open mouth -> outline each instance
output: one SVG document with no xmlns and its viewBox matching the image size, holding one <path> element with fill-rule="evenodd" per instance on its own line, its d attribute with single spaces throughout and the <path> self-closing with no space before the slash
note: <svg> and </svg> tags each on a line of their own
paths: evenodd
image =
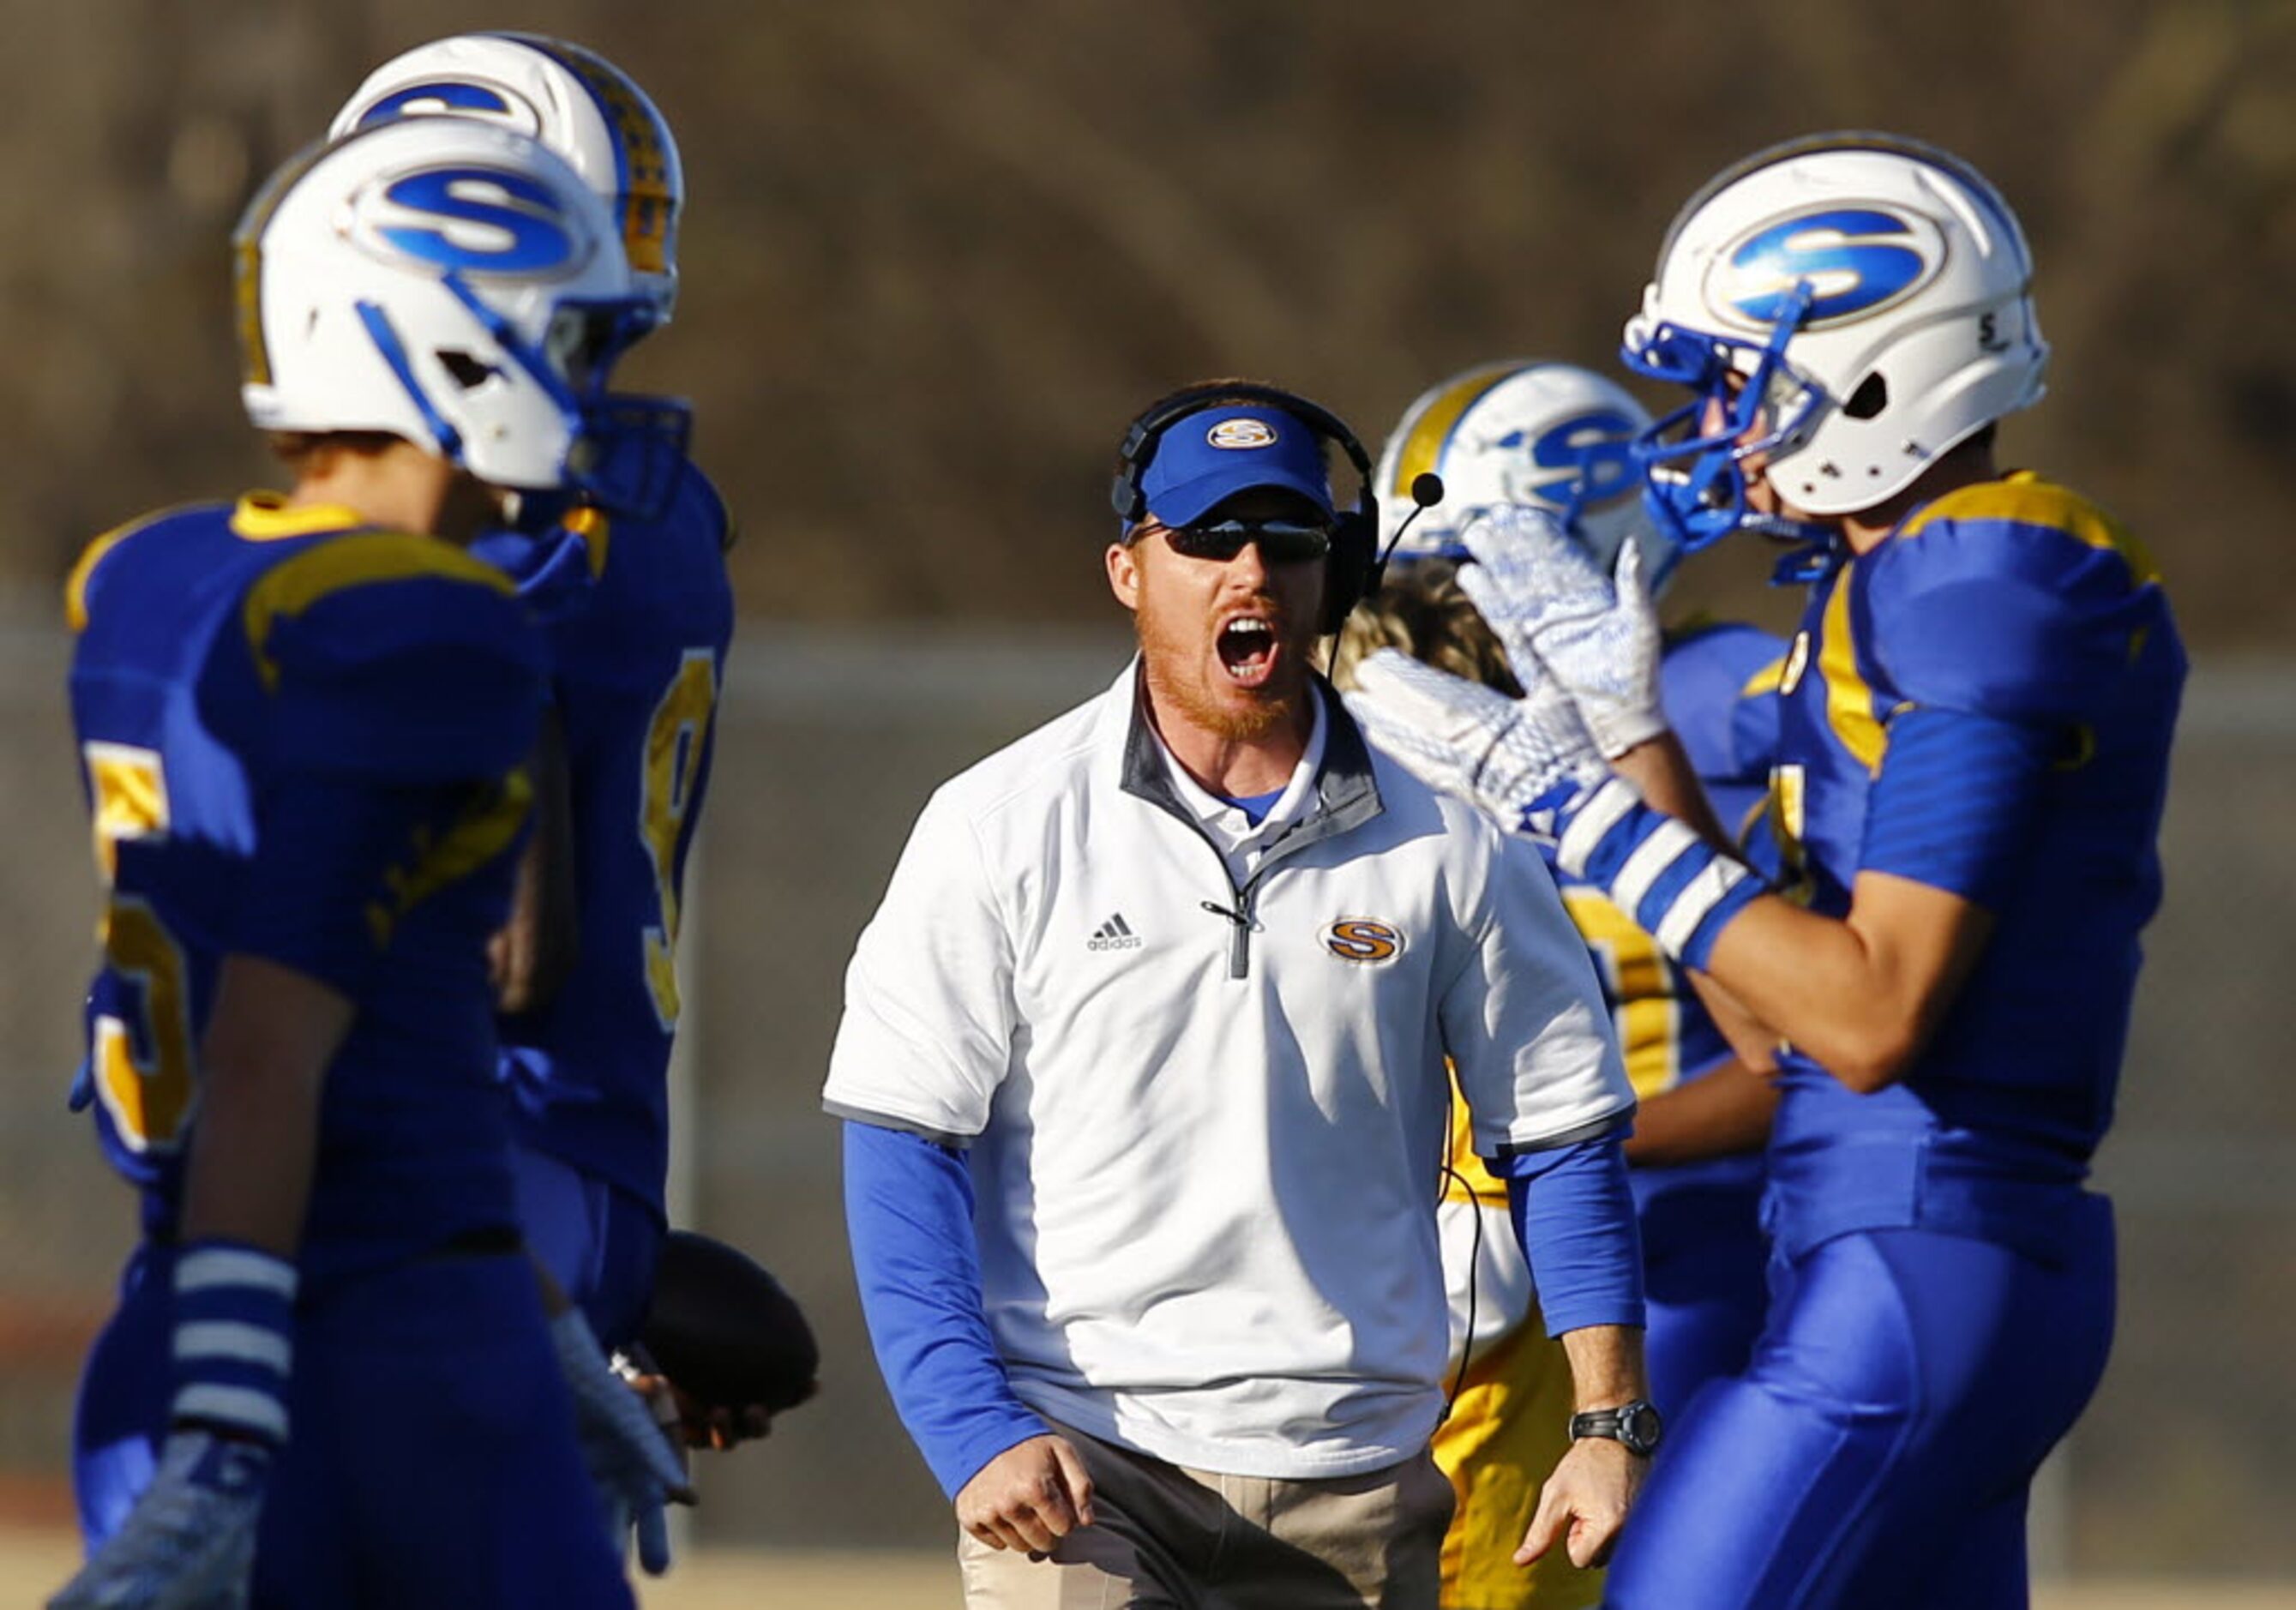
<svg viewBox="0 0 2296 1610">
<path fill-rule="evenodd" d="M 1271 622 L 1261 617 L 1238 617 L 1223 624 L 1215 639 L 1221 663 L 1234 683 L 1245 686 L 1259 686 L 1266 681 L 1275 667 L 1278 651 L 1278 638 Z"/>
</svg>

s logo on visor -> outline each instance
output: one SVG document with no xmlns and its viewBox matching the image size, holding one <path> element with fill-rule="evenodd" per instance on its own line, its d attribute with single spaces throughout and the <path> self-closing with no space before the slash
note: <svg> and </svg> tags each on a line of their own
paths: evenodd
<svg viewBox="0 0 2296 1610">
<path fill-rule="evenodd" d="M 501 87 L 466 81 L 443 80 L 419 84 L 398 90 L 381 100 L 361 116 L 356 127 L 361 129 L 413 116 L 453 115 L 496 123 L 532 137 L 539 136 L 542 121 L 537 110 L 522 97 Z"/>
<path fill-rule="evenodd" d="M 546 276 L 571 275 L 586 262 L 594 248 L 567 213 L 562 199 L 551 186 L 525 174 L 486 167 L 459 166 L 427 169 L 367 185 L 352 199 L 352 236 L 365 250 L 388 262 L 411 257 L 450 271 Z"/>
<path fill-rule="evenodd" d="M 1247 416 L 1222 420 L 1210 428 L 1206 439 L 1210 445 L 1218 448 L 1236 449 L 1259 448 L 1274 445 L 1277 439 L 1275 431 L 1263 421 Z"/>
<path fill-rule="evenodd" d="M 1377 964 L 1393 960 L 1405 947 L 1402 933 L 1390 924 L 1374 919 L 1352 918 L 1339 920 L 1327 926 L 1321 936 L 1328 951 L 1343 960 L 1361 964 Z"/>
<path fill-rule="evenodd" d="M 1920 217 L 1870 208 L 1833 208 L 1802 214 L 1759 227 L 1723 254 L 1710 271 L 1705 289 L 1708 306 L 1729 323 L 1745 328 L 1765 328 L 1775 324 L 1796 284 L 1807 279 L 1816 293 L 1802 328 L 1815 328 L 1862 316 L 1907 296 L 1928 282 L 1944 264 L 1944 245 L 1934 226 Z"/>
</svg>

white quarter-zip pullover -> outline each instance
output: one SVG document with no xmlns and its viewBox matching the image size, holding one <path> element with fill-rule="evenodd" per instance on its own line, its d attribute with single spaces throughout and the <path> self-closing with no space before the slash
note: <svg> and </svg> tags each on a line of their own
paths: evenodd
<svg viewBox="0 0 2296 1610">
<path fill-rule="evenodd" d="M 1302 1479 L 1373 1470 L 1418 1452 L 1437 1421 L 1448 1326 L 1435 1223 L 1447 1136 L 1447 1054 L 1473 1113 L 1478 1150 L 1488 1156 L 1568 1144 L 1622 1129 L 1634 1106 L 1590 962 L 1538 858 L 1513 852 L 1488 820 L 1372 751 L 1327 689 L 1304 769 L 1249 841 L 1214 842 L 1140 709 L 1136 665 L 1100 696 L 953 778 L 928 803 L 855 956 L 824 1100 L 832 1113 L 970 1147 L 985 1312 L 1016 1393 L 1040 1412 L 1158 1458 L 1238 1474 Z"/>
</svg>

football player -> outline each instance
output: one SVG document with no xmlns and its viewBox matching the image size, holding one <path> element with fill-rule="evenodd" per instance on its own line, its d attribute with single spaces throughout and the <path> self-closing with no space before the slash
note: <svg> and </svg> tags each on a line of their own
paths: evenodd
<svg viewBox="0 0 2296 1610">
<path fill-rule="evenodd" d="M 628 1457 L 676 1483 L 675 1458 L 597 1358 L 578 1316 L 546 1328 L 533 1268 L 520 1248 L 504 1111 L 496 1082 L 485 944 L 503 916 L 529 801 L 523 770 L 542 699 L 543 648 L 505 578 L 454 546 L 496 518 L 501 489 L 548 492 L 578 478 L 603 382 L 644 309 L 607 210 L 563 162 L 514 131 L 444 122 L 373 130 L 289 163 L 251 205 L 235 241 L 246 410 L 286 461 L 293 489 L 156 514 L 100 538 L 70 576 L 71 701 L 108 908 L 88 1013 L 90 1103 L 107 1158 L 140 1192 L 144 1235 L 81 1385 L 76 1476 L 91 1559 L 57 1606 L 195 1606 L 261 1603 L 630 1605 L 594 1512 L 576 1425 L 612 1421 Z"/>
<path fill-rule="evenodd" d="M 683 874 L 709 782 L 717 699 L 734 616 L 724 553 L 731 538 L 726 512 L 708 479 L 685 457 L 683 408 L 652 399 L 624 399 L 642 429 L 626 431 L 603 456 L 617 483 L 481 540 L 476 552 L 507 571 L 546 612 L 552 704 L 564 746 L 571 806 L 570 877 L 579 917 L 578 946 L 562 986 L 504 1018 L 502 1056 L 519 1155 L 521 1214 L 531 1244 L 610 1348 L 633 1343 L 644 1317 L 666 1223 L 668 1057 L 680 1006 L 675 962 Z M 611 208 L 648 308 L 641 333 L 669 322 L 677 291 L 676 240 L 685 192 L 677 145 L 664 117 L 629 76 L 593 53 L 562 40 L 525 34 L 475 33 L 424 44 L 377 68 L 336 116 L 335 135 L 406 118 L 446 115 L 521 127 L 566 160 Z M 761 1423 L 720 1412 L 714 1425 L 693 1427 L 701 1441 L 758 1433 Z"/>
<path fill-rule="evenodd" d="M 1557 848 L 1562 867 L 1609 891 L 1680 964 L 1708 973 L 1783 1045 L 1782 1097 L 1767 1159 L 1776 1295 L 1749 1368 L 1692 1405 L 1611 1566 L 1609 1603 L 1626 1607 L 2013 1606 L 2026 1603 L 2023 1519 L 2031 1474 L 2087 1403 L 2108 1354 L 2115 1295 L 2111 1208 L 2083 1182 L 2112 1112 L 2143 928 L 2161 892 L 2156 841 L 2185 658 L 2156 569 L 2120 525 L 2075 491 L 1995 461 L 1995 422 L 2039 399 L 2046 355 L 2029 293 L 2033 263 L 2014 213 L 1983 176 L 1949 153 L 1890 136 L 1824 135 L 1760 152 L 1713 180 L 1677 215 L 1626 346 L 1633 367 L 1692 393 L 1645 442 L 1655 513 L 1686 544 L 1747 530 L 1803 538 L 1810 596 L 1784 670 L 1770 816 L 1782 840 L 1777 891 L 1687 826 L 1689 770 L 1663 738 L 1620 756 L 1617 776 L 1590 762 L 1587 732 L 1653 709 L 1646 605 L 1591 572 L 1572 598 L 1504 583 L 1493 616 L 1521 678 L 1568 697 L 1512 703 L 1407 663 L 1365 668 L 1390 715 L 1443 729 L 1418 755 Z"/>
<path fill-rule="evenodd" d="M 1346 686 L 1356 661 L 1383 645 L 1519 694 L 1503 650 L 1462 585 L 1466 528 L 1485 515 L 1516 510 L 1556 522 L 1606 575 L 1631 546 L 1640 571 L 1662 588 L 1681 550 L 1651 530 L 1629 448 L 1650 416 L 1622 387 L 1564 363 L 1516 361 L 1478 366 L 1431 387 L 1413 402 L 1388 439 L 1377 473 L 1390 563 L 1382 589 L 1351 616 L 1337 651 L 1338 679 Z M 1673 1413 L 1708 1379 L 1742 1368 L 1764 1308 L 1765 1243 L 1759 1228 L 1759 1154 L 1773 1100 L 1766 1080 L 1736 1061 L 1702 1005 L 1651 939 L 1597 889 L 1564 877 L 1564 903 L 1593 953 L 1642 1108 L 1627 1149 L 1642 1228 L 1649 1311 L 1646 1349 L 1653 1401 Z M 1433 1447 L 1460 1499 L 1445 1552 L 1445 1604 L 1473 1610 L 1535 1606 L 1565 1610 L 1598 1602 L 1603 1578 L 1552 1558 L 1520 1568 L 1510 1558 L 1530 1524 L 1541 1480 L 1568 1446 L 1569 1385 L 1559 1347 L 1542 1335 L 1527 1269 L 1506 1228 L 1505 1187 L 1484 1171 L 1457 1124 L 1441 1226 L 1454 1303 L 1457 1392 Z M 1757 628 L 1692 615 L 1668 634 L 1660 669 L 1663 704 L 1719 817 L 1735 825 L 1751 816 L 1767 777 L 1784 644 Z M 1442 479 L 1443 498 L 1405 524 L 1414 482 L 1431 470 Z"/>
</svg>

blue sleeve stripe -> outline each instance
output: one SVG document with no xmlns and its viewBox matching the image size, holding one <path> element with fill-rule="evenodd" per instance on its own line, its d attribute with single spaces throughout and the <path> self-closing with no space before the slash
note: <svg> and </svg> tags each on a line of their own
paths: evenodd
<svg viewBox="0 0 2296 1610">
<path fill-rule="evenodd" d="M 970 1175 L 961 1156 L 914 1134 L 849 1121 L 843 1125 L 846 1207 L 854 1266 L 873 1345 L 895 1407 L 945 1493 L 952 1499 L 984 1465 L 1006 1449 L 1049 1429 L 1013 1392 L 984 1313 Z"/>
<path fill-rule="evenodd" d="M 2044 730 L 1989 717 L 1927 707 L 1903 711 L 1891 724 L 1890 750 L 1869 806 L 1859 869 L 1889 873 L 1946 891 L 1997 911 L 2005 900 L 2033 840 L 2048 787 L 2056 738 Z"/>
<path fill-rule="evenodd" d="M 1497 1167 L 1507 1175 L 1511 1217 L 1530 1268 L 1549 1335 L 1596 1325 L 1644 1326 L 1646 1318 L 1639 1235 L 1622 1142 L 1614 1138 L 1504 1159 Z"/>
</svg>

